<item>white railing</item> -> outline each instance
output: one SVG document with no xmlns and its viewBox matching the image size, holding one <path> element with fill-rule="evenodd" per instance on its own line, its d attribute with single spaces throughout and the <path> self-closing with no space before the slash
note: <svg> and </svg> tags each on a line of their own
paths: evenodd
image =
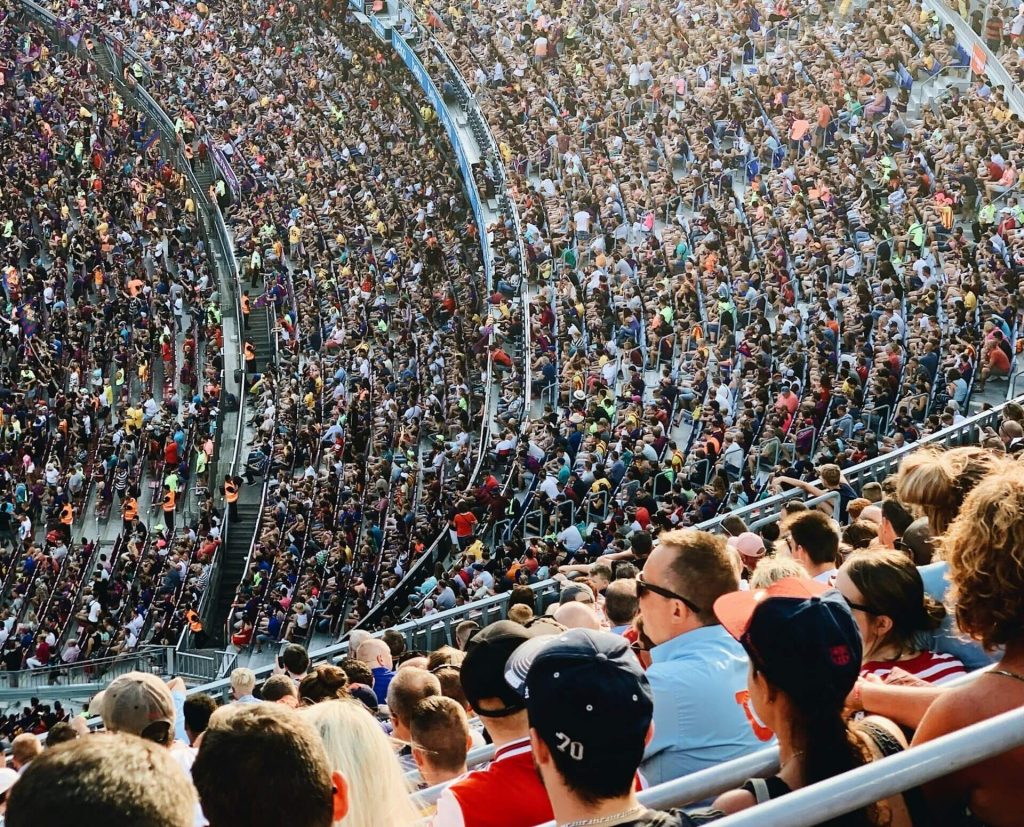
<svg viewBox="0 0 1024 827">
<path fill-rule="evenodd" d="M 715 823 L 724 827 L 764 827 L 768 825 L 785 825 L 789 827 L 810 827 L 937 779 L 1024 745 L 1024 709 L 1016 709 L 884 759 L 866 765 L 725 818 Z M 658 804 L 663 807 L 689 803 L 674 799 Z"/>
</svg>

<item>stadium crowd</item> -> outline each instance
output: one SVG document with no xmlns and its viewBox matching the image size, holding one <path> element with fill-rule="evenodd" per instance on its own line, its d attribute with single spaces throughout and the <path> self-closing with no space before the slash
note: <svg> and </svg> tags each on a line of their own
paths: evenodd
<svg viewBox="0 0 1024 827">
<path fill-rule="evenodd" d="M 72 662 L 85 655 L 124 651 L 168 625 L 149 611 L 162 598 L 178 609 L 184 582 L 198 583 L 201 567 L 185 565 L 170 589 L 166 572 L 189 560 L 194 533 L 174 535 L 174 516 L 186 496 L 193 465 L 189 454 L 210 451 L 219 395 L 220 327 L 207 317 L 216 304 L 193 201 L 180 174 L 161 157 L 155 130 L 87 61 L 52 50 L 47 33 L 15 14 L 15 3 L 0 8 L 4 157 L 1 209 L 4 302 L 0 540 L 3 544 L 1 660 L 8 671 Z M 119 510 L 123 529 L 114 548 L 103 548 L 98 538 Z M 163 510 L 157 520 L 148 519 L 139 503 L 148 477 L 152 507 Z"/>
<path fill-rule="evenodd" d="M 520 561 L 550 562 L 560 552 L 624 552 L 623 544 L 601 529 L 610 510 L 664 527 L 696 524 L 772 490 L 822 480 L 825 489 L 838 489 L 839 471 L 962 421 L 973 394 L 1012 370 L 1019 319 L 1020 209 L 1016 195 L 1020 119 L 1008 105 L 1010 90 L 992 87 L 983 74 L 973 83 L 938 84 L 966 73 L 968 50 L 920 4 L 686 4 L 654 14 L 628 4 L 574 4 L 549 10 L 498 3 L 470 7 L 417 5 L 420 21 L 458 63 L 495 134 L 522 217 L 532 289 L 532 370 L 550 399 L 514 444 L 507 482 L 516 493 L 509 515 L 483 537 L 514 574 Z M 472 558 L 449 570 L 447 584 L 462 596 Z M 440 591 L 416 609 L 432 611 Z M 523 548 L 522 535 L 544 540 Z"/>
<path fill-rule="evenodd" d="M 499 161 L 518 211 L 485 230 L 500 272 L 484 281 L 480 237 L 436 117 L 390 51 L 334 3 L 107 3 L 100 9 L 50 2 L 88 56 L 93 22 L 144 56 L 127 70 L 171 113 L 195 170 L 217 149 L 239 173 L 237 193 L 216 182 L 210 194 L 230 217 L 241 273 L 249 451 L 243 478 L 209 478 L 222 380 L 221 304 L 183 172 L 161 158 L 158 132 L 82 57 L 52 52 L 46 36 L 6 0 L 0 8 L 4 175 L 0 191 L 5 296 L 1 659 L 9 672 L 176 642 L 208 582 L 220 548 L 219 483 L 231 521 L 245 482 L 265 486 L 253 548 L 227 622 L 234 646 L 282 649 L 271 680 L 237 668 L 228 705 L 141 672 L 117 678 L 91 705 L 106 734 L 37 701 L 0 722 L 13 758 L 0 777 L 5 823 L 398 825 L 703 824 L 1020 707 L 1024 701 L 1023 408 L 1012 403 L 976 447 L 908 452 L 894 477 L 855 488 L 843 471 L 962 421 L 974 393 L 1012 373 L 1019 318 L 1019 118 L 985 76 L 944 89 L 937 81 L 968 66 L 967 50 L 914 0 L 874 4 L 767 3 L 422 4 L 396 25 L 421 35 L 420 57 L 449 98 L 459 98 L 453 58 L 496 138 L 476 170 L 481 191 L 492 195 Z M 408 652 L 402 634 L 351 632 L 348 658 L 311 666 L 304 644 L 357 627 L 449 525 L 455 553 L 390 614 L 428 615 L 499 592 L 512 592 L 504 622 L 459 625 L 445 647 Z M 841 824 L 1015 823 L 1022 749 L 837 819 Z M 658 813 L 639 805 L 636 792 L 772 745 L 779 746 L 780 770 L 687 810 Z M 779 521 L 753 531 L 729 509 L 796 488 Z M 110 551 L 81 535 L 89 502 L 103 518 L 119 508 L 124 528 Z M 981 31 L 1014 73 L 1020 66 L 988 10 Z M 562 585 L 554 606 L 539 606 L 530 585 L 554 576 Z M 201 508 L 187 526 L 175 524 L 192 479 Z M 486 768 L 467 767 L 469 747 L 488 741 L 496 748 Z M 693 527 L 718 515 L 727 538 Z M 442 783 L 435 805 L 409 793 Z M 252 332 L 265 324 L 270 352 L 257 350 Z M 139 512 L 146 478 L 156 519 Z M 502 398 L 486 410 L 490 380 Z"/>
<path fill-rule="evenodd" d="M 1020 126 L 1003 89 L 936 85 L 968 64 L 965 49 L 921 7 L 909 2 L 880 6 L 689 4 L 650 18 L 626 3 L 541 8 L 420 6 L 402 29 L 427 33 L 419 56 L 448 95 L 458 86 L 437 44 L 456 60 L 497 140 L 496 153 L 479 164 L 481 190 L 493 192 L 493 164 L 502 162 L 520 215 L 526 260 L 518 263 L 511 217 L 491 227 L 492 250 L 508 252 L 507 270 L 488 302 L 477 279 L 477 232 L 453 178 L 378 191 L 383 180 L 405 184 L 412 161 L 385 150 L 415 143 L 441 157 L 430 107 L 400 108 L 417 97 L 391 56 L 333 6 L 247 5 L 231 11 L 195 5 L 109 4 L 103 26 L 146 58 L 146 81 L 189 139 L 219 145 L 241 176 L 240 203 L 230 209 L 252 296 L 249 321 L 271 306 L 279 363 L 254 373 L 251 469 L 272 479 L 253 555 L 232 611 L 230 632 L 241 646 L 351 627 L 392 590 L 450 518 L 456 543 L 475 552 L 430 576 L 412 598 L 414 614 L 427 613 L 492 591 L 471 572 L 485 547 L 516 577 L 522 565 L 545 571 L 560 552 L 623 554 L 625 543 L 600 530 L 613 510 L 667 527 L 696 524 L 778 487 L 817 480 L 822 465 L 849 467 L 960 421 L 977 389 L 1011 371 L 1019 313 L 1015 142 Z M 483 387 L 468 351 L 509 372 L 497 411 L 480 411 Z M 516 352 L 525 319 L 510 291 L 520 264 L 527 274 L 531 353 Z M 492 440 L 469 498 L 456 497 L 471 477 L 479 417 L 488 418 Z M 433 304 L 471 307 L 449 331 L 445 317 L 415 312 L 428 294 Z M 451 397 L 408 382 L 439 348 L 431 379 Z M 425 324 L 421 337 L 402 337 L 393 323 L 396 313 Z M 52 4 L 72 29 L 86 21 L 79 7 Z M 419 273 L 440 259 L 448 264 L 447 286 Z M 232 54 L 250 61 L 252 78 L 239 82 Z M 522 398 L 522 374 L 531 370 L 535 400 Z M 346 80 L 367 74 L 375 82 L 356 92 Z M 345 113 L 358 109 L 376 114 L 360 125 Z"/>
<path fill-rule="evenodd" d="M 353 633 L 348 657 L 313 665 L 300 644 L 284 647 L 274 675 L 258 686 L 253 671 L 240 667 L 231 674 L 231 700 L 225 704 L 144 672 L 117 677 L 90 705 L 107 732 L 90 734 L 83 716 L 60 728 L 56 746 L 8 726 L 15 772 L 0 777 L 8 825 L 120 824 L 301 825 L 538 825 L 553 819 L 559 824 L 700 825 L 907 750 L 1024 704 L 1021 536 L 1024 531 L 1024 472 L 1017 458 L 979 447 L 913 451 L 894 476 L 860 493 L 841 522 L 817 508 L 792 506 L 774 533 L 741 532 L 730 538 L 690 528 L 662 531 L 646 560 L 588 567 L 545 612 L 529 589 L 515 591 L 505 619 L 482 627 L 470 620 L 453 629 L 451 642 L 431 652 L 406 651 L 403 635 Z M 957 823 L 965 815 L 992 826 L 1016 824 L 1021 749 L 840 817 L 836 823 L 857 825 Z M 637 803 L 638 790 L 774 745 L 779 745 L 779 771 L 681 811 L 655 812 Z M 495 747 L 491 763 L 467 769 L 468 750 L 483 736 Z M 439 796 L 413 797 L 414 788 L 441 784 Z M 969 670 L 971 679 L 946 686 Z"/>
</svg>

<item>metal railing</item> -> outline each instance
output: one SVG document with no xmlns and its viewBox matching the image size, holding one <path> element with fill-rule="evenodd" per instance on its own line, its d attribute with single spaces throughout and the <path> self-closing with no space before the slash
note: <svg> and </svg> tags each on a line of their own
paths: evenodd
<svg viewBox="0 0 1024 827">
<path fill-rule="evenodd" d="M 101 680 L 105 682 L 131 671 L 142 671 L 167 674 L 170 670 L 173 650 L 162 646 L 153 646 L 109 657 L 66 664 L 62 663 L 38 668 L 13 671 L 0 671 L 0 701 L 5 700 L 9 690 L 22 689 L 33 687 L 66 686 L 91 683 Z"/>
<path fill-rule="evenodd" d="M 408 650 L 414 651 L 423 646 L 434 648 L 454 641 L 454 630 L 463 620 L 473 620 L 482 625 L 492 623 L 505 617 L 511 593 L 502 593 L 424 618 L 396 625 L 393 630 L 403 635 Z M 556 600 L 560 587 L 556 580 L 545 580 L 530 587 L 535 593 L 538 613 L 542 613 L 546 607 Z M 336 644 L 308 653 L 312 663 L 341 659 L 349 653 L 349 645 L 346 640 Z M 221 679 L 196 687 L 191 691 L 208 693 L 216 697 L 227 697 L 229 681 Z M 272 674 L 274 667 L 268 666 L 254 670 L 258 681 L 264 680 Z M 372 636 L 379 637 L 385 632 L 379 631 Z"/>
<path fill-rule="evenodd" d="M 909 453 L 924 445 L 934 445 L 946 447 L 954 447 L 965 444 L 976 444 L 983 429 L 996 424 L 1001 417 L 1006 402 L 993 408 L 974 415 L 957 424 L 876 458 L 851 467 L 843 472 L 845 478 L 855 488 L 869 481 L 879 481 L 895 471 L 900 461 Z M 698 528 L 708 531 L 719 531 L 722 521 L 728 516 L 740 517 L 747 523 L 780 513 L 782 506 L 788 501 L 801 496 L 803 492 L 799 489 L 794 489 L 760 501 L 699 524 Z M 818 480 L 813 484 L 820 486 L 822 481 Z"/>
<path fill-rule="evenodd" d="M 769 824 L 784 824 L 788 827 L 810 827 L 951 774 L 1024 745 L 1024 709 L 1016 709 L 884 759 L 872 762 L 864 766 L 730 816 L 715 823 L 724 827 L 762 827 Z M 658 807 L 679 806 L 680 798 L 663 796 Z"/>
</svg>

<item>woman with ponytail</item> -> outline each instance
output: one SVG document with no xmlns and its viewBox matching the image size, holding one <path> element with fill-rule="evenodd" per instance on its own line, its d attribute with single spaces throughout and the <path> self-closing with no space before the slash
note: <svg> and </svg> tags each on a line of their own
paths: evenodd
<svg viewBox="0 0 1024 827">
<path fill-rule="evenodd" d="M 748 680 L 750 715 L 777 735 L 781 765 L 778 773 L 767 779 L 753 779 L 717 798 L 713 809 L 733 813 L 843 773 L 907 748 L 901 729 L 887 719 L 872 717 L 851 724 L 844 715 L 845 699 L 858 678 L 862 654 L 860 631 L 842 594 L 808 578 L 784 578 L 763 590 L 730 593 L 716 600 L 713 611 L 725 629 L 744 646 L 750 661 Z M 823 823 L 834 827 L 907 827 L 912 823 L 902 796 L 896 796 Z"/>
<path fill-rule="evenodd" d="M 893 549 L 873 549 L 854 552 L 839 570 L 835 585 L 848 604 L 861 632 L 864 653 L 861 673 L 885 679 L 896 668 L 928 683 L 941 684 L 965 673 L 964 663 L 951 655 L 930 651 L 931 635 L 941 627 L 947 612 L 942 605 L 926 595 L 921 575 L 911 559 L 904 552 Z"/>
</svg>

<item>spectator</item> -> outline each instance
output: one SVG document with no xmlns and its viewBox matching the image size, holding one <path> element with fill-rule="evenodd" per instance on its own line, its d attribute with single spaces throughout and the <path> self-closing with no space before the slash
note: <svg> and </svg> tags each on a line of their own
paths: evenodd
<svg viewBox="0 0 1024 827">
<path fill-rule="evenodd" d="M 250 669 L 244 667 L 240 667 L 233 670 L 230 676 L 230 684 L 232 696 L 235 703 L 247 704 L 252 703 L 259 703 L 259 699 L 254 696 L 256 682 L 255 673 Z"/>
<path fill-rule="evenodd" d="M 939 692 L 916 730 L 913 741 L 915 746 L 1024 705 L 1024 579 L 1024 474 L 1018 463 L 1000 464 L 967 495 L 960 512 L 941 542 L 949 564 L 949 575 L 959 628 L 989 649 L 1004 647 L 999 662 L 975 681 Z M 1015 803 L 1020 797 L 1019 780 L 1024 769 L 1024 749 L 1016 749 L 925 785 L 924 792 L 934 823 L 942 823 L 958 817 L 968 806 L 975 817 L 996 827 L 1013 824 Z"/>
<path fill-rule="evenodd" d="M 905 550 L 906 546 L 902 538 L 913 522 L 914 518 L 899 501 L 893 498 L 886 498 L 881 503 L 881 521 L 878 533 L 878 539 L 886 548 Z"/>
<path fill-rule="evenodd" d="M 176 764 L 169 753 L 155 744 L 129 735 L 97 734 L 55 747 L 34 761 L 13 787 L 8 784 L 2 794 L 8 799 L 4 823 L 9 827 L 63 827 L 73 824 L 89 827 L 187 827 L 193 826 L 196 794 L 187 776 Z"/>
<path fill-rule="evenodd" d="M 946 451 L 924 448 L 907 456 L 901 464 L 898 476 L 898 499 L 906 505 L 918 507 L 927 516 L 933 537 L 941 537 L 955 518 L 970 491 L 996 467 L 998 458 L 990 451 L 977 447 L 962 447 Z"/>
<path fill-rule="evenodd" d="M 329 700 L 343 699 L 347 697 L 348 677 L 344 670 L 339 667 L 329 663 L 323 663 L 316 666 L 303 677 L 298 686 L 298 701 L 300 706 L 313 705 Z"/>
<path fill-rule="evenodd" d="M 190 744 L 195 745 L 201 734 L 207 729 L 210 718 L 217 708 L 217 704 L 210 695 L 203 693 L 194 693 L 186 698 L 183 705 L 184 728 Z"/>
<path fill-rule="evenodd" d="M 387 705 L 393 730 L 394 737 L 405 744 L 403 754 L 411 756 L 408 745 L 413 741 L 409 727 L 412 715 L 419 703 L 427 698 L 441 696 L 441 686 L 436 676 L 424 669 L 409 667 L 399 669 L 389 686 L 387 696 Z"/>
<path fill-rule="evenodd" d="M 231 705 L 217 711 L 211 718 L 192 769 L 192 777 L 209 827 L 232 827 L 241 823 L 253 827 L 269 827 L 286 823 L 295 827 L 327 827 L 344 819 L 348 811 L 348 788 L 344 776 L 330 766 L 323 746 L 314 729 L 297 713 L 277 704 Z"/>
<path fill-rule="evenodd" d="M 792 557 L 802 564 L 810 577 L 827 585 L 833 583 L 837 573 L 839 535 L 832 520 L 820 511 L 810 510 L 796 515 L 783 524 L 783 538 Z"/>
<path fill-rule="evenodd" d="M 583 628 L 595 630 L 600 629 L 600 622 L 593 608 L 582 601 L 572 601 L 558 607 L 551 616 L 554 621 L 565 628 Z"/>
<path fill-rule="evenodd" d="M 740 557 L 744 570 L 745 576 L 749 577 L 766 553 L 764 541 L 760 536 L 749 531 L 745 531 L 727 541 L 731 548 L 735 548 Z"/>
<path fill-rule="evenodd" d="M 495 747 L 495 759 L 485 769 L 475 769 L 445 789 L 438 800 L 433 827 L 489 827 L 532 827 L 552 819 L 552 810 L 544 789 L 535 772 L 529 744 L 529 726 L 524 701 L 504 681 L 504 672 L 508 658 L 518 647 L 538 633 L 508 621 L 500 621 L 484 628 L 471 638 L 466 648 L 467 654 L 461 668 L 462 686 L 474 713 L 479 716 Z M 494 800 L 502 800 L 501 808 L 494 807 Z M 507 790 L 516 790 L 513 797 L 506 796 Z"/>
<path fill-rule="evenodd" d="M 964 664 L 951 655 L 931 651 L 924 643 L 942 624 L 947 612 L 942 605 L 925 594 L 923 581 L 917 568 L 904 552 L 892 550 L 871 550 L 855 553 L 842 565 L 835 586 L 845 598 L 861 631 L 864 657 L 862 672 L 884 679 L 895 669 L 929 683 L 941 684 L 965 673 Z"/>
<path fill-rule="evenodd" d="M 533 609 L 527 605 L 521 604 L 516 604 L 509 607 L 508 612 L 508 619 L 521 625 L 526 626 L 534 616 Z"/>
<path fill-rule="evenodd" d="M 195 754 L 185 743 L 175 738 L 177 721 L 176 703 L 172 689 L 154 674 L 140 672 L 129 672 L 113 680 L 101 694 L 100 703 L 101 716 L 106 730 L 139 736 L 169 749 L 173 757 L 186 772 L 191 767 Z"/>
<path fill-rule="evenodd" d="M 873 718 L 850 725 L 843 716 L 845 699 L 857 680 L 862 647 L 857 626 L 841 594 L 822 583 L 804 578 L 785 578 L 758 592 L 736 592 L 716 599 L 714 611 L 729 634 L 742 644 L 750 659 L 748 686 L 753 714 L 779 737 L 780 772 L 767 779 L 750 779 L 740 789 L 724 793 L 715 800 L 714 807 L 729 814 L 778 797 L 907 748 L 901 729 L 887 719 Z M 844 820 L 852 823 L 911 825 L 910 817 L 901 796 L 871 806 Z"/>
<path fill-rule="evenodd" d="M 644 633 L 654 646 L 647 675 L 654 695 L 654 737 L 648 745 L 641 771 L 650 783 L 658 784 L 745 754 L 762 746 L 736 699 L 745 686 L 748 661 L 741 648 L 716 621 L 711 608 L 717 598 L 739 588 L 736 570 L 722 538 L 695 530 L 663 532 L 636 582 Z"/>
<path fill-rule="evenodd" d="M 395 675 L 390 648 L 384 641 L 377 639 L 369 639 L 360 645 L 356 653 L 356 657 L 370 668 L 373 676 L 373 683 L 372 687 L 380 705 L 386 704 L 388 688 Z"/>
<path fill-rule="evenodd" d="M 610 582 L 605 594 L 605 613 L 610 625 L 610 631 L 615 634 L 623 634 L 632 627 L 634 620 L 639 613 L 639 602 L 637 596 L 636 582 L 632 579 L 618 579 Z"/>
<path fill-rule="evenodd" d="M 411 715 L 409 727 L 412 746 L 412 757 L 427 787 L 456 780 L 467 773 L 466 756 L 473 743 L 465 711 L 460 702 L 448 697 L 429 697 L 418 703 Z"/>
<path fill-rule="evenodd" d="M 23 733 L 16 736 L 11 743 L 11 767 L 21 775 L 28 767 L 43 751 L 43 746 L 38 737 L 31 733 Z"/>
<path fill-rule="evenodd" d="M 298 690 L 293 680 L 288 675 L 272 675 L 263 685 L 261 691 L 261 698 L 267 702 L 278 703 L 291 708 L 297 708 L 299 703 Z"/>
<path fill-rule="evenodd" d="M 678 810 L 660 814 L 644 808 L 636 798 L 636 772 L 652 734 L 653 697 L 649 683 L 625 639 L 605 632 L 577 629 L 557 636 L 536 638 L 513 653 L 506 668 L 506 680 L 527 702 L 532 752 L 558 824 L 659 825 L 685 827 L 721 817 L 713 812 L 694 818 Z"/>
<path fill-rule="evenodd" d="M 806 577 L 806 571 L 802 565 L 792 558 L 784 556 L 762 558 L 750 576 L 749 586 L 750 590 L 760 590 L 767 589 L 771 584 L 788 577 Z"/>
<path fill-rule="evenodd" d="M 278 656 L 275 666 L 275 674 L 281 673 L 289 675 L 297 685 L 308 672 L 310 661 L 307 650 L 299 644 L 292 643 L 287 645 L 282 653 Z"/>
<path fill-rule="evenodd" d="M 50 749 L 63 743 L 74 740 L 80 736 L 71 724 L 65 721 L 59 721 L 48 729 L 46 735 L 45 748 Z"/>
<path fill-rule="evenodd" d="M 409 827 L 419 820 L 408 795 L 408 786 L 387 738 L 374 718 L 361 704 L 351 701 L 330 701 L 303 709 L 301 716 L 309 722 L 318 733 L 324 745 L 330 767 L 347 780 L 350 814 L 339 823 L 345 827 Z"/>
</svg>

